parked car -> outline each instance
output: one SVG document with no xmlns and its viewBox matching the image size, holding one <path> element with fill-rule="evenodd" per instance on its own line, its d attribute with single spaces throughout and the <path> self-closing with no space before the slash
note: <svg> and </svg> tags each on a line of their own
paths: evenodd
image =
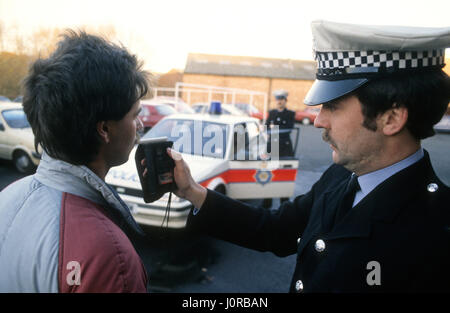
<svg viewBox="0 0 450 313">
<path fill-rule="evenodd" d="M 40 160 L 40 154 L 35 152 L 34 143 L 34 136 L 25 114 L 21 103 L 7 102 L 3 102 L 0 106 L 0 158 L 5 159 L 12 160 L 17 170 L 22 173 L 30 173 L 34 171 Z"/>
<path fill-rule="evenodd" d="M 236 102 L 235 107 L 239 109 L 245 113 L 249 116 L 256 118 L 260 119 L 258 120 L 263 120 L 264 118 L 264 117 L 263 113 L 259 111 L 256 107 L 250 104 L 246 103 L 237 103 Z M 266 111 L 265 118 L 267 118 L 268 117 L 268 113 Z"/>
<path fill-rule="evenodd" d="M 150 138 L 165 137 L 174 142 L 174 149 L 180 152 L 189 166 L 193 178 L 202 185 L 212 190 L 223 193 L 235 199 L 269 199 L 283 197 L 292 197 L 294 190 L 299 160 L 294 157 L 289 159 L 267 160 L 264 153 L 265 149 L 259 150 L 263 145 L 255 144 L 263 142 L 266 134 L 259 131 L 260 124 L 258 119 L 245 116 L 198 114 L 176 114 L 164 118 L 143 137 Z M 111 168 L 106 177 L 106 182 L 117 191 L 130 208 L 131 212 L 138 223 L 160 228 L 164 220 L 169 197 L 168 193 L 158 200 L 151 203 L 144 203 L 142 190 L 135 162 L 136 147 L 131 153 L 128 162 L 120 166 Z M 192 205 L 191 203 L 172 194 L 171 209 L 167 223 L 164 227 L 176 229 L 184 228 Z"/>
<path fill-rule="evenodd" d="M 0 96 L 0 102 L 11 102 L 11 101 L 8 97 L 1 95 Z"/>
<path fill-rule="evenodd" d="M 246 114 L 232 105 L 230 104 L 221 104 L 221 109 L 223 114 L 231 115 L 235 115 L 239 116 L 246 115 Z M 210 108 L 210 104 L 208 103 L 196 103 L 192 105 L 192 109 L 197 113 L 206 114 L 204 113 L 209 113 Z"/>
<path fill-rule="evenodd" d="M 175 109 L 178 113 L 186 113 L 191 114 L 195 113 L 193 109 L 185 102 L 181 99 L 180 98 L 161 96 L 159 96 L 146 100 L 148 103 L 163 104 L 169 105 Z"/>
<path fill-rule="evenodd" d="M 450 133 L 450 115 L 445 114 L 442 118 L 438 123 L 434 125 L 434 130 L 437 132 Z"/>
<path fill-rule="evenodd" d="M 142 109 L 139 115 L 144 126 L 144 132 L 146 132 L 159 122 L 163 118 L 166 116 L 177 113 L 177 112 L 172 106 L 165 104 L 159 104 L 143 100 L 141 101 Z"/>
<path fill-rule="evenodd" d="M 21 95 L 17 96 L 13 101 L 13 102 L 17 102 L 22 103 L 23 101 L 23 96 Z"/>
<path fill-rule="evenodd" d="M 295 117 L 295 121 L 300 123 L 304 125 L 309 125 L 314 123 L 315 119 L 319 113 L 320 112 L 320 108 L 307 108 L 301 111 L 296 111 Z"/>
</svg>

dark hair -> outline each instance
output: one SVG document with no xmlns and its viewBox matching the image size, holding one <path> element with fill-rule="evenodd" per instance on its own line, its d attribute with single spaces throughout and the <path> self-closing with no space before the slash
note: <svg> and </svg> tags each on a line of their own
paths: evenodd
<svg viewBox="0 0 450 313">
<path fill-rule="evenodd" d="M 94 159 L 98 152 L 100 144 L 100 138 L 95 126 L 99 121 L 120 120 L 128 113 L 133 105 L 147 93 L 149 88 L 147 74 L 142 68 L 142 64 L 122 46 L 116 45 L 100 37 L 88 34 L 82 31 L 78 32 L 68 30 L 58 44 L 57 49 L 46 59 L 39 59 L 32 64 L 28 75 L 24 81 L 24 92 L 23 107 L 35 136 L 35 146 L 41 145 L 44 150 L 53 158 L 60 159 L 76 165 L 86 164 Z"/>
<path fill-rule="evenodd" d="M 362 111 L 365 118 L 364 125 L 367 129 L 376 130 L 375 117 L 394 107 L 406 107 L 408 110 L 408 119 L 406 125 L 407 128 L 414 137 L 419 140 L 434 135 L 433 125 L 437 123 L 443 116 L 448 106 L 450 99 L 450 79 L 448 75 L 440 69 L 434 69 L 432 70 L 395 75 L 374 80 L 357 89 L 354 93 L 362 104 Z"/>
</svg>

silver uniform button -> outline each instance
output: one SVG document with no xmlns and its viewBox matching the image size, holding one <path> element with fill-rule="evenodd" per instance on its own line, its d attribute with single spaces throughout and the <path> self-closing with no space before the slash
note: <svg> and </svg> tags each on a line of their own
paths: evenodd
<svg viewBox="0 0 450 313">
<path fill-rule="evenodd" d="M 322 252 L 324 251 L 326 246 L 324 241 L 322 239 L 318 239 L 315 243 L 315 250 L 318 252 Z"/>
<path fill-rule="evenodd" d="M 299 292 L 303 291 L 304 288 L 303 283 L 301 280 L 297 280 L 295 286 L 296 291 Z"/>
<path fill-rule="evenodd" d="M 436 192 L 438 189 L 439 188 L 437 184 L 435 183 L 430 183 L 429 185 L 428 183 L 427 190 L 430 192 Z"/>
</svg>

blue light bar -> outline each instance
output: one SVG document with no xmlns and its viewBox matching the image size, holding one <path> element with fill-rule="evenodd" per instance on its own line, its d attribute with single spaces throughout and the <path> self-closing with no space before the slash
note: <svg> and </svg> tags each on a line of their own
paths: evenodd
<svg viewBox="0 0 450 313">
<path fill-rule="evenodd" d="M 209 113 L 218 115 L 222 113 L 221 106 L 221 102 L 219 101 L 212 101 L 210 105 Z"/>
</svg>

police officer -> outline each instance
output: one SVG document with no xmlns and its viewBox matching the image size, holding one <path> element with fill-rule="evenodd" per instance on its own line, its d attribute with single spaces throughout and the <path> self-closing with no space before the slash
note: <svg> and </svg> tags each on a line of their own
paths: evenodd
<svg viewBox="0 0 450 313">
<path fill-rule="evenodd" d="M 292 201 L 284 202 L 276 212 L 253 207 L 204 188 L 193 180 L 184 161 L 171 152 L 176 164 L 174 174 L 178 189 L 175 194 L 191 201 L 194 206 L 187 223 L 187 229 L 198 231 L 259 251 L 271 251 L 279 257 L 297 253 L 296 266 L 290 288 L 290 292 L 387 292 L 450 291 L 450 188 L 441 182 L 434 172 L 428 152 L 421 147 L 421 140 L 434 134 L 433 125 L 440 120 L 447 108 L 450 98 L 450 77 L 442 71 L 445 48 L 450 46 L 450 28 L 423 28 L 356 25 L 318 21 L 312 23 L 315 56 L 318 63 L 317 78 L 304 101 L 308 105 L 323 105 L 314 125 L 323 129 L 323 139 L 330 144 L 334 164 L 329 167 L 308 193 L 298 196 Z"/>
<path fill-rule="evenodd" d="M 277 125 L 279 129 L 279 133 L 278 137 L 279 143 L 279 157 L 290 157 L 294 156 L 292 142 L 290 136 L 291 130 L 294 126 L 295 120 L 295 112 L 290 110 L 286 108 L 288 92 L 283 90 L 278 90 L 274 92 L 274 97 L 276 101 L 277 108 L 270 111 L 266 123 L 269 135 L 273 132 L 274 126 Z M 270 138 L 268 142 L 269 145 L 268 152 L 272 152 L 270 150 Z"/>
</svg>

